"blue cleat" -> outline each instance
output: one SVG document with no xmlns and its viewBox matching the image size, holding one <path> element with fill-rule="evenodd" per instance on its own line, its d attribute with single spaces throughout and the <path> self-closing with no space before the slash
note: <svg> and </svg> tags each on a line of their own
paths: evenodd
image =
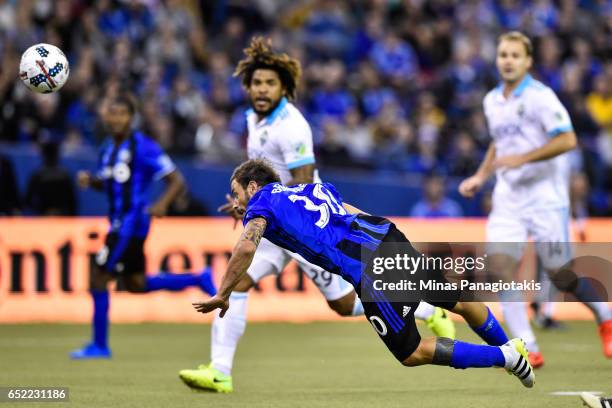
<svg viewBox="0 0 612 408">
<path fill-rule="evenodd" d="M 89 343 L 83 347 L 74 351 L 70 353 L 70 358 L 78 360 L 85 359 L 110 359 L 112 355 L 110 348 L 106 347 L 100 347 L 94 343 Z"/>
<path fill-rule="evenodd" d="M 202 291 L 206 293 L 212 297 L 217 294 L 217 290 L 213 281 L 212 276 L 212 271 L 211 267 L 207 267 L 200 273 L 200 281 L 199 285 Z"/>
</svg>

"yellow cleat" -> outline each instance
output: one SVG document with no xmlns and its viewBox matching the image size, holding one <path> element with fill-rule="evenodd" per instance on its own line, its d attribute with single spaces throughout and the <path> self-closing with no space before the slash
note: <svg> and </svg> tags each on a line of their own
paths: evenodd
<svg viewBox="0 0 612 408">
<path fill-rule="evenodd" d="M 180 371 L 179 374 L 180 379 L 188 386 L 193 389 L 223 393 L 229 393 L 233 391 L 232 377 L 224 374 L 210 365 L 201 365 L 196 369 L 185 369 Z"/>
<path fill-rule="evenodd" d="M 435 310 L 433 314 L 425 320 L 428 328 L 438 337 L 444 337 L 454 339 L 456 334 L 455 326 L 452 320 L 451 320 L 443 309 L 439 307 L 435 307 Z"/>
</svg>

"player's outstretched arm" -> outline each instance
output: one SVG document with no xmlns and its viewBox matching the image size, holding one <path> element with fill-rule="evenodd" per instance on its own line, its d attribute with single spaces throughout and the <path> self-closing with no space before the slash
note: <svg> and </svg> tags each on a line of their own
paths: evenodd
<svg viewBox="0 0 612 408">
<path fill-rule="evenodd" d="M 193 305 L 198 312 L 204 313 L 208 313 L 218 308 L 221 309 L 220 314 L 222 318 L 229 307 L 229 297 L 234 288 L 246 272 L 252 261 L 256 250 L 265 231 L 267 223 L 265 219 L 260 217 L 252 219 L 248 222 L 243 233 L 234 248 L 230 259 L 228 265 L 227 271 L 216 296 L 213 297 L 206 301 L 193 303 Z"/>
<path fill-rule="evenodd" d="M 575 148 L 577 144 L 577 139 L 575 133 L 572 131 L 567 131 L 553 137 L 544 145 L 527 153 L 516 155 L 511 155 L 498 158 L 494 163 L 496 168 L 515 168 L 527 163 L 540 161 L 550 159 L 567 152 Z"/>
</svg>

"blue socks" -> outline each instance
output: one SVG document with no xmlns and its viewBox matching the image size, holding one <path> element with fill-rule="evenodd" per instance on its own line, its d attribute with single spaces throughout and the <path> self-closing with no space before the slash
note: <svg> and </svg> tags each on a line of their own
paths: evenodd
<svg viewBox="0 0 612 408">
<path fill-rule="evenodd" d="M 483 325 L 479 327 L 471 327 L 473 331 L 477 333 L 487 344 L 494 346 L 500 346 L 504 344 L 509 341 L 509 340 L 503 329 L 497 320 L 488 307 L 487 306 L 488 314 L 487 319 Z"/>
<path fill-rule="evenodd" d="M 92 290 L 91 292 L 94 304 L 93 325 L 93 340 L 96 345 L 101 348 L 108 348 L 108 333 L 109 319 L 108 315 L 109 305 L 109 293 L 105 289 L 104 291 Z"/>
<path fill-rule="evenodd" d="M 197 274 L 185 274 L 160 273 L 155 276 L 148 276 L 146 279 L 146 292 L 161 290 L 179 291 L 188 287 L 200 285 L 201 275 Z"/>
<path fill-rule="evenodd" d="M 500 348 L 495 346 L 471 344 L 459 341 L 454 341 L 454 347 L 450 366 L 457 369 L 463 369 L 473 367 L 479 368 L 496 366 L 500 367 L 504 367 L 505 363 L 505 358 Z"/>
</svg>

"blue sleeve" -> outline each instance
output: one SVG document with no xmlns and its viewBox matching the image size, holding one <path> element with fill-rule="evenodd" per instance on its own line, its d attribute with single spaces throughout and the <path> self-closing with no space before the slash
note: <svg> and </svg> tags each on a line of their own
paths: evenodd
<svg viewBox="0 0 612 408">
<path fill-rule="evenodd" d="M 342 205 L 344 200 L 333 184 L 326 182 L 322 184 L 333 196 L 333 198 L 337 201 L 339 205 Z"/>
<path fill-rule="evenodd" d="M 141 153 L 141 159 L 147 171 L 152 175 L 154 179 L 158 180 L 173 172 L 177 168 L 173 162 L 157 143 L 150 139 L 145 138 L 146 142 L 143 143 Z"/>
<path fill-rule="evenodd" d="M 275 217 L 272 208 L 271 195 L 269 191 L 264 191 L 262 190 L 255 195 L 248 204 L 245 215 L 243 219 L 243 225 L 246 226 L 249 221 L 255 218 L 261 217 L 267 220 L 267 225 L 266 230 L 275 225 Z"/>
</svg>

